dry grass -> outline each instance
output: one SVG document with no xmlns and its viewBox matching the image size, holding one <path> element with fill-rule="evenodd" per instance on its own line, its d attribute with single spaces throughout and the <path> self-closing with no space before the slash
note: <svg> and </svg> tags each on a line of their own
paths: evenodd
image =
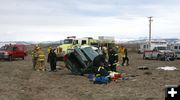
<svg viewBox="0 0 180 100">
<path fill-rule="evenodd" d="M 142 60 L 142 55 L 132 52 L 129 53 L 130 62 L 130 66 L 122 67 L 118 67 L 118 71 L 122 73 L 130 79 L 126 80 L 119 80 L 116 82 L 112 82 L 106 85 L 100 85 L 94 84 L 88 80 L 86 76 L 78 76 L 72 75 L 70 71 L 65 68 L 63 62 L 58 62 L 58 66 L 62 69 L 57 72 L 37 72 L 32 70 L 32 64 L 30 55 L 26 57 L 24 61 L 19 59 L 11 62 L 7 61 L 0 61 L 0 100 L 92 100 L 96 99 L 101 100 L 163 100 L 165 95 L 165 85 L 170 84 L 180 84 L 180 75 L 179 71 L 169 71 L 157 70 L 156 67 L 170 66 L 174 66 L 180 69 L 180 65 L 179 60 L 169 62 L 152 60 Z M 147 66 L 150 70 L 138 70 L 137 67 L 140 66 Z M 46 65 L 49 69 L 49 64 L 46 63 Z M 32 47 L 29 47 L 29 50 L 32 50 Z M 47 50 L 47 48 L 43 48 L 43 50 Z M 128 48 L 132 47 L 127 45 L 129 46 Z M 146 74 L 151 73 L 153 74 Z"/>
</svg>

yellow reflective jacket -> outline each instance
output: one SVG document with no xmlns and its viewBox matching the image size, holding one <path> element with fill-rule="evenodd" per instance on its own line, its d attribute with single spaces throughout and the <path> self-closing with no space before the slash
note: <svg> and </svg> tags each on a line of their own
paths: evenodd
<svg viewBox="0 0 180 100">
<path fill-rule="evenodd" d="M 33 50 L 31 54 L 32 58 L 32 59 L 36 59 L 37 57 L 37 51 L 35 50 Z"/>
<path fill-rule="evenodd" d="M 50 46 L 48 49 L 48 54 L 49 54 L 52 48 Z"/>
<path fill-rule="evenodd" d="M 45 61 L 45 55 L 43 51 L 41 50 L 37 52 L 38 56 L 38 61 Z"/>
<path fill-rule="evenodd" d="M 125 48 L 119 48 L 119 53 L 121 57 L 125 57 Z"/>
</svg>

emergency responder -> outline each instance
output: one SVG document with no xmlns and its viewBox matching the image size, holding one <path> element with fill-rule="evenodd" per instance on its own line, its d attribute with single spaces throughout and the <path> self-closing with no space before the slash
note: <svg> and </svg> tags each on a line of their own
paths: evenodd
<svg viewBox="0 0 180 100">
<path fill-rule="evenodd" d="M 52 49 L 52 47 L 50 45 L 48 48 L 48 55 Z"/>
<path fill-rule="evenodd" d="M 50 63 L 51 71 L 58 71 L 56 69 L 56 65 L 57 57 L 55 51 L 54 53 L 55 49 L 51 49 L 49 55 L 48 53 L 48 58 L 47 62 Z"/>
<path fill-rule="evenodd" d="M 118 55 L 116 51 L 115 52 L 115 48 L 113 49 L 114 48 L 109 48 L 109 55 L 108 53 L 109 57 L 109 62 L 108 60 L 110 70 L 114 72 L 116 72 L 116 65 L 118 61 Z"/>
<path fill-rule="evenodd" d="M 104 45 L 102 48 L 102 52 L 106 62 L 108 62 L 109 57 L 108 54 L 108 48 Z"/>
<path fill-rule="evenodd" d="M 118 51 L 119 55 L 119 63 L 121 59 L 122 60 L 124 55 L 125 55 L 124 51 L 125 49 L 123 45 L 121 45 Z"/>
<path fill-rule="evenodd" d="M 129 61 L 127 48 L 126 48 L 122 45 L 119 51 L 123 61 L 121 65 L 122 66 L 124 66 L 125 61 L 127 66 L 128 64 L 129 66 Z"/>
<path fill-rule="evenodd" d="M 110 81 L 110 75 L 109 77 L 110 72 L 107 71 L 105 67 L 105 63 L 106 63 L 105 59 L 103 55 L 99 55 L 95 57 L 93 61 L 93 64 L 94 68 L 93 68 L 95 76 L 96 76 L 96 79 L 94 83 L 100 83 L 100 84 L 105 82 L 106 83 Z"/>
<path fill-rule="evenodd" d="M 37 46 L 34 46 L 34 48 L 31 54 L 32 57 L 33 69 L 36 70 L 37 60 Z"/>
<path fill-rule="evenodd" d="M 37 63 L 38 67 L 37 65 L 37 71 L 41 71 L 39 70 L 44 71 L 46 70 L 45 65 L 45 55 L 41 48 L 40 47 L 36 48 L 38 49 L 37 54 Z"/>
</svg>

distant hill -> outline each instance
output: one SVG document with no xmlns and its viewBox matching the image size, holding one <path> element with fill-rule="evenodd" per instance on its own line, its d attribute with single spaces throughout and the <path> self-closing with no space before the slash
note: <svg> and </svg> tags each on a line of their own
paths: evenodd
<svg viewBox="0 0 180 100">
<path fill-rule="evenodd" d="M 151 39 L 154 40 L 165 40 L 168 44 L 172 44 L 180 41 L 180 39 L 174 38 L 165 38 L 163 39 Z M 148 39 L 142 39 L 138 40 L 128 41 L 128 43 L 143 43 L 149 41 Z"/>
</svg>

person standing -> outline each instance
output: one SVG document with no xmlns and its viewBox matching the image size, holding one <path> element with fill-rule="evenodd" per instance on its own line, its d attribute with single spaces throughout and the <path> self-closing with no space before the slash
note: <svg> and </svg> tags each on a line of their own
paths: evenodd
<svg viewBox="0 0 180 100">
<path fill-rule="evenodd" d="M 51 71 L 58 71 L 56 69 L 56 65 L 57 57 L 55 51 L 54 53 L 55 49 L 51 49 L 49 55 L 48 53 L 48 58 L 47 62 L 50 63 Z"/>
<path fill-rule="evenodd" d="M 47 52 L 48 50 L 48 55 L 52 49 L 51 45 L 50 47 L 49 45 Z"/>
<path fill-rule="evenodd" d="M 38 66 L 37 71 L 42 70 L 40 71 L 45 71 L 46 70 L 45 67 L 45 55 L 41 48 L 39 47 L 38 46 L 37 57 L 37 64 Z"/>
<path fill-rule="evenodd" d="M 108 48 L 104 45 L 102 48 L 102 53 L 104 57 L 106 62 L 108 62 L 109 57 L 108 54 Z"/>
<path fill-rule="evenodd" d="M 109 67 L 111 71 L 116 72 L 116 65 L 118 61 L 118 55 L 116 51 L 114 49 L 110 48 L 109 51 L 109 61 L 108 59 L 109 63 Z"/>
<path fill-rule="evenodd" d="M 119 48 L 118 52 L 119 60 L 118 58 L 119 62 L 120 63 L 123 59 L 124 53 L 124 49 L 125 49 L 122 44 Z"/>
<path fill-rule="evenodd" d="M 126 61 L 126 63 L 127 67 L 129 64 L 128 52 L 127 48 L 122 47 L 124 48 L 124 52 L 122 65 L 123 67 Z"/>
<path fill-rule="evenodd" d="M 37 62 L 37 46 L 35 46 L 31 54 L 32 57 L 33 69 L 36 70 Z"/>
</svg>

